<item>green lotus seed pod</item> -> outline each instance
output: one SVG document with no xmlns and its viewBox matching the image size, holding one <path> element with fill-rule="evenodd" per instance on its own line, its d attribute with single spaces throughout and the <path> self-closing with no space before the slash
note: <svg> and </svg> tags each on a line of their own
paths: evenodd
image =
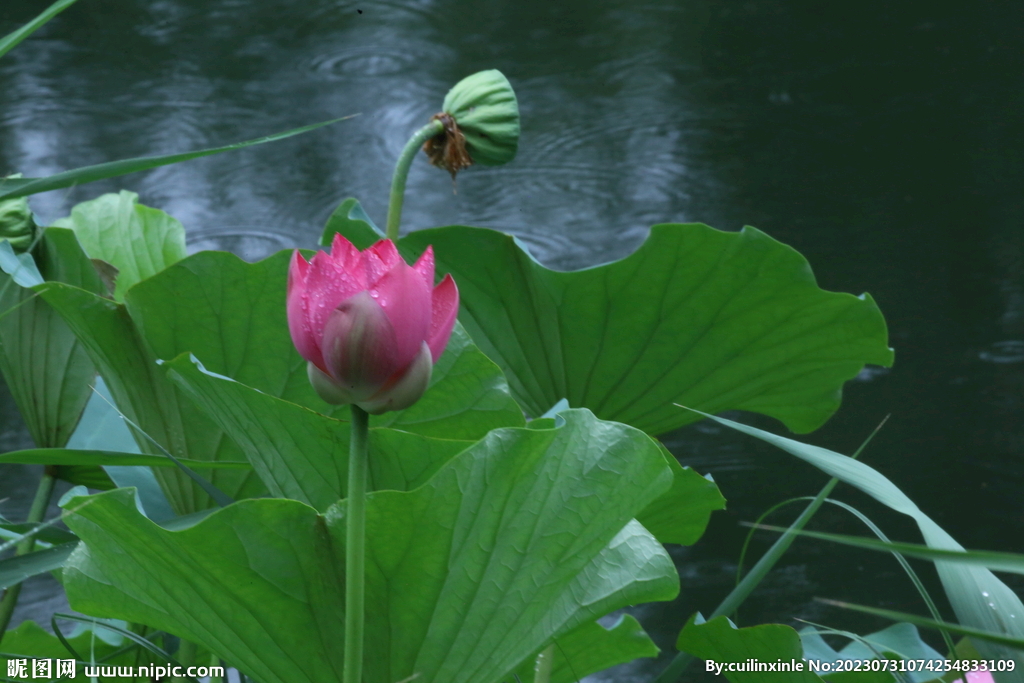
<svg viewBox="0 0 1024 683">
<path fill-rule="evenodd" d="M 0 239 L 8 239 L 16 252 L 26 251 L 31 245 L 36 235 L 37 226 L 35 222 L 26 197 L 17 198 L 0 201 Z M 20 173 L 7 177 L 14 178 L 22 177 Z"/>
<path fill-rule="evenodd" d="M 443 111 L 452 116 L 465 138 L 467 151 L 474 163 L 491 166 L 505 164 L 516 156 L 520 131 L 520 121 L 517 99 L 510 83 L 500 71 L 493 69 L 476 73 L 463 79 L 448 92 L 443 103 Z"/>
<path fill-rule="evenodd" d="M 520 128 L 517 100 L 510 84 L 499 70 L 489 70 L 476 73 L 457 83 L 446 95 L 442 112 L 432 117 L 443 124 L 442 132 L 426 141 L 423 148 L 433 164 L 449 171 L 454 179 L 458 171 L 475 163 L 492 166 L 504 164 L 513 159 L 517 151 Z"/>
</svg>

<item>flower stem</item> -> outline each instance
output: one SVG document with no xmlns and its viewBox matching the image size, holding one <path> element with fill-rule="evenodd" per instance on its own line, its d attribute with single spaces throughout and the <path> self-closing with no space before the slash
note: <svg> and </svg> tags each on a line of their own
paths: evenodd
<svg viewBox="0 0 1024 683">
<path fill-rule="evenodd" d="M 42 522 L 51 499 L 56 479 L 48 466 L 41 478 L 26 521 L 30 523 Z M 0 638 L 1 640 L 11 619 L 20 594 L 22 583 L 9 586 L 0 602 Z M 35 544 L 35 537 L 31 536 L 22 540 L 16 547 L 16 555 L 21 556 L 33 551 Z"/>
<path fill-rule="evenodd" d="M 361 683 L 362 673 L 364 636 L 365 532 L 365 502 L 367 483 L 368 457 L 368 413 L 353 403 L 350 410 L 352 414 L 347 491 L 346 572 L 346 603 L 344 669 L 343 683 Z"/>
<path fill-rule="evenodd" d="M 443 123 L 435 119 L 414 133 L 403 149 L 395 167 L 392 181 L 386 227 L 386 239 L 397 240 L 407 177 L 412 162 L 416 154 L 427 140 L 441 133 L 444 129 Z"/>
</svg>

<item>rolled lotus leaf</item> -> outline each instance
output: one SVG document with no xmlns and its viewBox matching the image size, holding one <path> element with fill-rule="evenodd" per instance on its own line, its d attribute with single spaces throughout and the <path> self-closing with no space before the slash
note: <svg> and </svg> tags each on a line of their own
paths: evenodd
<svg viewBox="0 0 1024 683">
<path fill-rule="evenodd" d="M 37 227 L 26 196 L 0 201 L 0 239 L 8 239 L 15 252 L 23 252 L 29 249 L 37 233 Z M 8 178 L 20 178 L 22 174 L 14 174 Z"/>
</svg>

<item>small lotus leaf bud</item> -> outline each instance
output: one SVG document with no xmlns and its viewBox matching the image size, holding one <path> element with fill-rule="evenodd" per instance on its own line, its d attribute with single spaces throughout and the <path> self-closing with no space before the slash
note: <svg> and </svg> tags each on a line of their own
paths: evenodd
<svg viewBox="0 0 1024 683">
<path fill-rule="evenodd" d="M 454 177 L 458 171 L 475 163 L 491 166 L 500 165 L 511 161 L 517 152 L 520 124 L 517 98 L 507 78 L 499 70 L 488 70 L 476 73 L 463 79 L 450 90 L 444 100 L 442 112 L 432 117 L 443 122 L 444 130 L 426 142 L 424 148 L 433 164 L 449 171 Z"/>
<path fill-rule="evenodd" d="M 0 239 L 8 239 L 16 252 L 24 252 L 30 247 L 36 235 L 37 227 L 25 196 L 0 201 Z M 19 178 L 22 174 L 14 174 L 8 178 Z"/>
</svg>

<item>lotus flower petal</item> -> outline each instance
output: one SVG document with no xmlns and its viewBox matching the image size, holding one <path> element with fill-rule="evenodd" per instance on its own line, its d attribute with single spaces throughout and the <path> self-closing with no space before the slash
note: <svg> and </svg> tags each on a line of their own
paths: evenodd
<svg viewBox="0 0 1024 683">
<path fill-rule="evenodd" d="M 413 270 L 421 275 L 428 289 L 432 289 L 434 285 L 435 262 L 432 247 L 429 245 L 413 266 Z"/>
<path fill-rule="evenodd" d="M 383 240 L 376 243 L 363 253 L 368 285 L 372 285 L 379 280 L 397 264 L 405 265 L 394 244 L 389 240 Z"/>
<path fill-rule="evenodd" d="M 434 289 L 432 295 L 432 311 L 430 332 L 427 338 L 434 362 L 438 360 L 446 347 L 456 319 L 459 307 L 459 297 L 456 285 L 450 274 L 447 274 L 443 280 Z"/>
<path fill-rule="evenodd" d="M 287 290 L 287 313 L 289 328 L 293 342 L 302 357 L 309 360 L 318 366 L 323 366 L 319 345 L 319 335 L 314 332 L 305 312 L 305 299 L 306 279 L 310 265 L 297 250 L 293 254 L 289 268 Z"/>
<path fill-rule="evenodd" d="M 392 324 L 396 334 L 396 348 L 397 360 L 403 367 L 411 362 L 419 351 L 420 343 L 426 339 L 430 329 L 432 312 L 430 287 L 425 285 L 420 275 L 403 262 L 397 264 L 370 289 L 370 295 L 383 310 Z"/>
</svg>

